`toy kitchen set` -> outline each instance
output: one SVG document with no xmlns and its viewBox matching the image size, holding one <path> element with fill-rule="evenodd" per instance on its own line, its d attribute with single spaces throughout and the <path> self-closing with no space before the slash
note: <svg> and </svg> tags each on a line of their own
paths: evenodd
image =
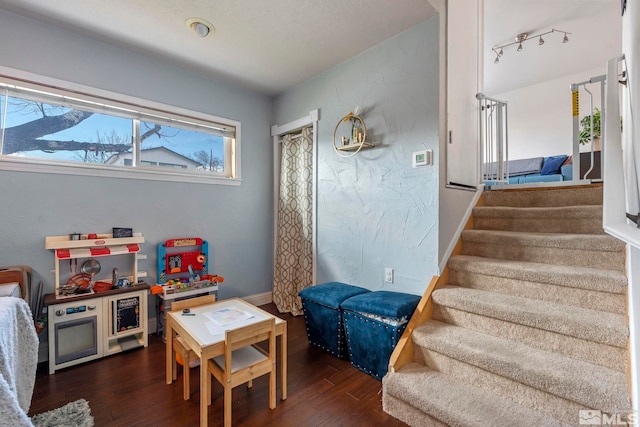
<svg viewBox="0 0 640 427">
<path fill-rule="evenodd" d="M 223 276 L 208 274 L 209 257 L 208 242 L 198 237 L 189 238 L 169 239 L 157 246 L 157 264 L 158 284 L 151 288 L 151 293 L 158 295 L 162 303 L 158 307 L 158 331 L 162 330 L 163 336 L 163 341 L 166 341 L 165 328 L 166 314 L 171 308 L 171 303 L 177 300 L 181 300 L 208 294 L 215 294 L 217 298 L 218 284 L 224 281 Z"/>
<path fill-rule="evenodd" d="M 55 263 L 55 293 L 46 295 L 44 299 L 48 315 L 49 373 L 53 374 L 57 370 L 131 349 L 148 345 L 148 323 L 147 302 L 150 285 L 139 279 L 146 276 L 146 272 L 138 271 L 138 259 L 146 259 L 146 255 L 140 254 L 140 245 L 145 241 L 141 233 L 132 233 L 131 229 L 113 228 L 113 234 L 74 234 L 62 236 L 46 236 L 45 248 L 53 251 Z"/>
</svg>

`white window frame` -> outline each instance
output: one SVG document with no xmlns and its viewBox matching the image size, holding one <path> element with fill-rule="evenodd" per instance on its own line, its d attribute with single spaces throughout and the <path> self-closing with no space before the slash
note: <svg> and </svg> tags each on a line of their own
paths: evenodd
<svg viewBox="0 0 640 427">
<path fill-rule="evenodd" d="M 225 150 L 225 164 L 230 164 L 229 177 L 207 171 L 173 169 L 136 165 L 129 167 L 48 160 L 0 155 L 0 170 L 58 174 L 101 177 L 210 184 L 240 185 L 242 181 L 241 176 L 240 160 L 241 122 L 234 120 L 215 116 L 153 101 L 90 87 L 0 66 L 0 82 L 23 88 L 36 90 L 61 96 L 66 96 L 83 101 L 139 112 L 145 120 L 153 121 L 153 116 L 169 126 L 173 120 L 178 127 L 181 122 L 205 126 L 222 125 L 235 128 L 235 137 Z M 139 145 L 134 144 L 133 149 L 137 152 L 139 158 Z"/>
</svg>

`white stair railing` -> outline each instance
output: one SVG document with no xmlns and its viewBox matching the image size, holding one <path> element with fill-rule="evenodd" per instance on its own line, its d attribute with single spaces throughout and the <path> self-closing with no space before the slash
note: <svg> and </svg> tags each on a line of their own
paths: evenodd
<svg viewBox="0 0 640 427">
<path fill-rule="evenodd" d="M 604 125 L 604 131 L 607 141 L 604 145 L 604 192 L 603 223 L 604 231 L 640 249 L 640 227 L 638 218 L 639 212 L 629 212 L 640 198 L 637 175 L 640 165 L 636 165 L 633 142 L 627 143 L 627 149 L 623 151 L 622 134 L 620 127 L 620 92 L 618 83 L 619 67 L 624 64 L 624 56 L 609 60 L 607 73 L 611 83 L 607 90 L 605 107 L 608 113 L 608 118 Z M 628 98 L 628 91 L 623 91 L 628 101 L 624 103 L 627 110 L 626 117 L 630 117 L 623 126 L 625 127 L 625 138 L 632 139 L 634 121 L 632 103 Z M 628 88 L 633 83 L 627 78 L 626 84 Z"/>
<path fill-rule="evenodd" d="M 609 83 L 607 89 L 605 106 L 609 114 L 604 129 L 608 142 L 604 147 L 604 176 L 603 227 L 606 233 L 627 243 L 627 256 L 626 269 L 629 282 L 627 293 L 627 307 L 629 318 L 630 381 L 632 408 L 637 415 L 640 410 L 640 292 L 639 288 L 640 282 L 640 200 L 640 157 L 639 153 L 640 133 L 635 125 L 634 108 L 640 98 L 638 90 L 634 85 L 638 83 L 633 77 L 639 75 L 636 70 L 629 70 L 626 65 L 625 55 L 610 60 L 607 65 L 607 76 Z M 626 79 L 622 93 L 624 101 L 621 115 L 620 86 L 618 82 L 621 66 Z M 621 132 L 619 117 L 624 117 L 623 132 Z M 628 60 L 633 64 L 639 62 L 631 56 Z M 639 17 L 639 9 L 633 9 Z"/>
<path fill-rule="evenodd" d="M 571 84 L 573 113 L 572 111 L 573 138 L 572 175 L 572 180 L 586 180 L 588 175 L 592 172 L 595 166 L 595 148 L 594 139 L 600 136 L 601 146 L 605 146 L 605 137 L 604 132 L 597 136 L 594 131 L 597 127 L 594 122 L 594 113 L 596 107 L 600 112 L 600 119 L 601 127 L 603 130 L 606 116 L 606 109 L 604 107 L 606 75 L 600 75 L 578 83 Z M 589 168 L 580 176 L 581 165 L 580 146 L 580 142 L 581 138 L 580 133 L 580 95 L 581 91 L 585 92 L 589 100 L 589 108 L 587 116 L 590 117 L 590 131 L 589 139 L 591 147 Z M 599 105 L 595 105 L 594 95 L 590 88 L 591 84 L 599 84 L 600 98 Z M 600 164 L 600 170 L 602 170 L 603 162 L 603 157 L 601 151 Z M 596 179 L 600 181 L 602 176 Z"/>
<path fill-rule="evenodd" d="M 479 92 L 476 96 L 478 100 L 479 120 L 479 140 L 480 144 L 479 169 L 480 173 L 479 182 L 481 184 L 488 182 L 499 184 L 504 184 L 508 183 L 509 175 L 508 156 L 507 103 L 499 100 L 488 97 Z"/>
</svg>

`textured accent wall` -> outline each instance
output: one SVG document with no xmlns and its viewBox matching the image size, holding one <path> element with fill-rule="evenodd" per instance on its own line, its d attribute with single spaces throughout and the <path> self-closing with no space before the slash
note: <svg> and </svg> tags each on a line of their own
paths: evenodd
<svg viewBox="0 0 640 427">
<path fill-rule="evenodd" d="M 281 94 L 275 101 L 275 123 L 285 123 L 303 116 L 313 109 L 319 108 L 318 141 L 317 221 L 318 231 L 318 282 L 341 281 L 373 289 L 384 289 L 422 294 L 431 276 L 437 273 L 438 239 L 438 34 L 439 24 L 437 16 L 415 26 L 403 33 Z M 376 145 L 374 149 L 364 150 L 352 158 L 341 158 L 333 151 L 332 140 L 336 123 L 358 105 L 367 127 L 367 139 Z M 412 169 L 411 153 L 425 148 L 433 150 L 436 165 Z M 389 285 L 384 283 L 384 267 L 395 269 L 395 284 Z"/>
</svg>

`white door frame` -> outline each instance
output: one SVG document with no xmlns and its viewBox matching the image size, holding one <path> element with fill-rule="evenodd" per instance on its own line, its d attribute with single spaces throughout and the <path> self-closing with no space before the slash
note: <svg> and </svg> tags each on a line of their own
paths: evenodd
<svg viewBox="0 0 640 427">
<path fill-rule="evenodd" d="M 278 208 L 280 177 L 281 148 L 280 141 L 282 136 L 309 126 L 313 127 L 313 143 L 312 160 L 313 164 L 312 177 L 312 285 L 316 285 L 317 263 L 317 158 L 318 154 L 317 147 L 317 125 L 319 118 L 319 108 L 310 112 L 307 116 L 282 125 L 273 125 L 271 128 L 271 135 L 273 139 L 274 193 L 274 266 L 276 254 L 278 222 Z"/>
</svg>

